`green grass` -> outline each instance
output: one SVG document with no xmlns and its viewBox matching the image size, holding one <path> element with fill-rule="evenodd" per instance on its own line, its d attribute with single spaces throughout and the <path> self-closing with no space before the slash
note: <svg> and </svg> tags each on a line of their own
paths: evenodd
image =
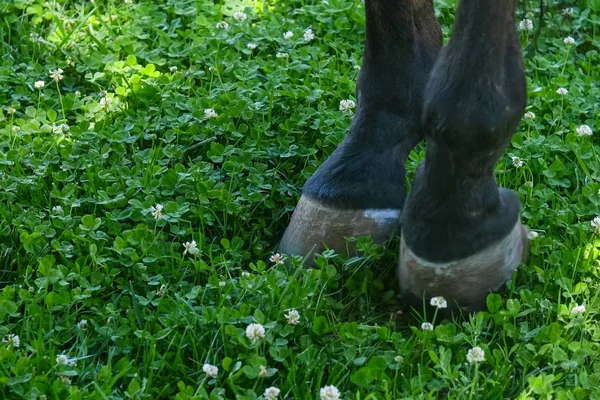
<svg viewBox="0 0 600 400">
<path fill-rule="evenodd" d="M 502 295 L 489 295 L 488 311 L 451 321 L 417 310 L 399 315 L 394 270 L 398 252 L 372 245 L 367 238 L 358 238 L 360 258 L 324 253 L 315 270 L 289 269 L 268 261 L 299 197 L 304 182 L 345 137 L 352 115 L 339 111 L 339 101 L 353 98 L 364 37 L 364 9 L 360 0 L 284 1 L 247 7 L 245 22 L 231 17 L 244 3 L 236 2 L 233 9 L 200 0 L 112 1 L 18 0 L 0 3 L 0 339 L 0 399 L 257 399 L 272 385 L 280 389 L 279 398 L 318 399 L 321 387 L 335 385 L 346 399 L 503 399 L 600 399 L 599 261 L 600 242 L 591 221 L 600 214 L 600 70 L 599 1 L 545 1 L 544 26 L 539 33 L 538 1 L 521 2 L 518 19 L 532 18 L 535 31 L 521 33 L 529 92 L 528 109 L 535 117 L 523 120 L 497 169 L 498 183 L 519 193 L 523 219 L 538 236 L 532 243 L 531 258 Z M 435 5 L 447 40 L 453 20 L 455 2 L 438 0 Z M 421 145 L 408 160 L 409 182 L 425 151 Z M 252 341 L 245 335 L 248 324 L 262 324 L 265 336 Z M 485 352 L 485 361 L 468 363 L 467 352 L 477 346 Z M 197 253 L 183 255 L 185 242 L 197 242 Z M 298 325 L 287 324 L 291 308 L 300 312 Z M 61 68 L 65 78 L 54 83 L 48 72 Z M 205 374 L 204 363 L 218 367 L 216 379 Z M 151 207 L 163 204 L 162 219 L 153 218 Z M 578 136 L 577 127 L 589 125 L 592 136 Z M 306 42 L 302 34 L 310 27 L 316 38 Z M 420 330 L 423 321 L 435 324 L 434 331 Z M 218 117 L 206 119 L 205 109 L 213 109 Z M 227 21 L 230 29 L 216 29 L 219 21 Z M 572 313 L 576 305 L 585 305 L 585 313 Z M 572 16 L 561 13 L 563 8 L 573 6 Z M 511 157 L 518 157 L 524 164 L 516 168 Z M 562 96 L 555 92 L 562 86 L 569 92 Z M 574 46 L 562 41 L 571 35 Z"/>
</svg>

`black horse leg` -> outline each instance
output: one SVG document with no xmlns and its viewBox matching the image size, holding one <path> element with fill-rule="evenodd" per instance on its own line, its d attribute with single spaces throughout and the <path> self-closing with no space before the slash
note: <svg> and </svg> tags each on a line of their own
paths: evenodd
<svg viewBox="0 0 600 400">
<path fill-rule="evenodd" d="M 487 293 L 503 286 L 526 255 L 527 231 L 520 221 L 520 204 L 514 192 L 497 187 L 494 175 L 495 164 L 509 143 L 524 110 L 526 99 L 525 80 L 515 22 L 515 0 L 461 0 L 457 13 L 453 34 L 448 44 L 441 52 L 431 73 L 424 95 L 423 125 L 428 141 L 425 160 L 419 167 L 403 213 L 403 231 L 399 269 L 401 290 L 406 297 L 443 296 L 453 300 L 468 311 L 484 307 Z"/>
<path fill-rule="evenodd" d="M 321 252 L 325 245 L 340 252 L 345 250 L 344 237 L 352 236 L 373 235 L 375 242 L 386 243 L 397 224 L 405 199 L 405 163 L 410 151 L 423 137 L 421 119 L 424 87 L 441 45 L 441 30 L 435 17 L 432 0 L 366 0 L 366 39 L 363 63 L 356 88 L 357 109 L 347 138 L 305 184 L 303 194 L 281 241 L 278 252 L 307 256 L 305 265 L 311 265 L 313 258 L 311 251 Z"/>
</svg>

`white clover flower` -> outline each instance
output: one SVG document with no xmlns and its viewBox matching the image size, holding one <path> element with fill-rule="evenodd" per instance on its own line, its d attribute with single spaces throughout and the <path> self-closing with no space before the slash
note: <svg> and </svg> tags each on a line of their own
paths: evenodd
<svg viewBox="0 0 600 400">
<path fill-rule="evenodd" d="M 524 183 L 526 184 L 525 185 L 531 188 L 533 188 L 534 184 L 533 181 L 528 181 Z"/>
<path fill-rule="evenodd" d="M 277 58 L 288 58 L 289 56 L 289 54 L 284 52 L 278 52 L 276 55 Z"/>
<path fill-rule="evenodd" d="M 37 81 L 34 83 L 34 87 L 37 89 L 41 89 L 45 87 L 45 82 L 40 80 L 41 81 Z"/>
<path fill-rule="evenodd" d="M 591 136 L 593 133 L 591 129 L 588 125 L 580 125 L 576 130 L 578 136 Z"/>
<path fill-rule="evenodd" d="M 585 305 L 583 304 L 581 305 L 577 305 L 571 309 L 571 314 L 574 315 L 580 315 L 585 313 L 586 309 Z"/>
<path fill-rule="evenodd" d="M 538 232 L 530 230 L 529 232 L 528 230 L 528 235 L 527 235 L 529 240 L 533 240 L 537 238 L 539 236 Z"/>
<path fill-rule="evenodd" d="M 285 39 L 289 39 L 294 36 L 293 32 L 289 31 L 288 31 L 286 32 L 285 32 L 283 36 L 284 38 Z"/>
<path fill-rule="evenodd" d="M 110 111 L 111 110 L 111 106 L 113 102 L 113 98 L 112 97 L 108 97 L 104 96 L 102 98 L 101 96 L 100 105 L 102 109 L 103 107 L 106 111 Z"/>
<path fill-rule="evenodd" d="M 524 164 L 522 160 L 518 157 L 517 156 L 513 156 L 511 159 L 514 166 L 518 168 L 522 167 Z"/>
<path fill-rule="evenodd" d="M 227 30 L 229 27 L 229 26 L 225 21 L 221 21 L 216 24 L 216 28 L 219 29 Z"/>
<path fill-rule="evenodd" d="M 57 205 L 52 208 L 52 212 L 56 213 L 57 214 L 63 213 L 63 210 L 61 206 L 59 205 Z"/>
<path fill-rule="evenodd" d="M 52 128 L 52 132 L 56 134 L 65 133 L 70 129 L 67 124 L 60 124 L 58 125 L 52 125 L 51 130 Z M 67 129 L 65 130 L 63 126 L 64 125 L 66 125 Z"/>
<path fill-rule="evenodd" d="M 320 390 L 320 399 L 323 400 L 338 400 L 342 397 L 339 391 L 335 386 L 331 385 L 323 387 Z"/>
<path fill-rule="evenodd" d="M 199 253 L 199 250 L 195 241 L 196 240 L 192 240 L 192 242 L 187 242 L 183 245 L 185 249 L 183 253 L 184 257 L 188 252 L 190 255 L 194 255 Z"/>
<path fill-rule="evenodd" d="M 361 69 L 361 65 L 354 65 L 354 67 L 352 67 L 356 70 L 360 70 Z"/>
<path fill-rule="evenodd" d="M 287 314 L 284 314 L 285 317 L 290 325 L 297 325 L 300 321 L 300 313 L 295 309 L 290 309 Z"/>
<path fill-rule="evenodd" d="M 562 13 L 564 15 L 572 15 L 574 10 L 573 7 L 568 7 L 564 9 L 563 8 Z"/>
<path fill-rule="evenodd" d="M 164 208 L 161 204 L 156 204 L 155 206 L 151 206 L 150 209 L 151 215 L 155 218 L 153 219 L 159 220 L 163 218 L 162 212 Z"/>
<path fill-rule="evenodd" d="M 535 119 L 535 114 L 533 112 L 529 111 L 524 114 L 524 118 L 527 119 Z"/>
<path fill-rule="evenodd" d="M 600 217 L 595 217 L 591 222 L 591 224 L 595 231 L 595 233 L 600 234 Z"/>
<path fill-rule="evenodd" d="M 246 20 L 247 18 L 247 14 L 243 13 L 245 12 L 238 11 L 233 14 L 233 18 L 237 21 L 239 21 L 241 22 Z"/>
<path fill-rule="evenodd" d="M 9 107 L 7 110 L 8 114 L 12 114 L 11 115 L 16 113 L 16 109 L 13 107 Z"/>
<path fill-rule="evenodd" d="M 263 395 L 263 397 L 267 400 L 273 400 L 277 399 L 280 393 L 280 389 L 279 389 L 275 387 L 270 387 L 266 389 Z"/>
<path fill-rule="evenodd" d="M 20 347 L 20 339 L 18 335 L 12 334 L 7 334 L 2 340 L 3 343 L 6 343 L 10 346 L 16 348 Z"/>
<path fill-rule="evenodd" d="M 169 68 L 170 72 L 175 72 L 179 69 L 178 68 L 177 66 L 172 66 L 170 67 Z"/>
<path fill-rule="evenodd" d="M 85 331 L 87 328 L 87 320 L 85 319 L 83 319 L 77 323 L 77 327 L 82 330 Z"/>
<path fill-rule="evenodd" d="M 60 365 L 67 365 L 69 360 L 67 356 L 63 354 L 56 356 L 56 363 Z"/>
<path fill-rule="evenodd" d="M 64 123 L 59 125 L 60 130 L 64 133 L 69 132 L 70 128 L 68 124 Z"/>
<path fill-rule="evenodd" d="M 70 378 L 64 375 L 60 378 L 64 385 L 69 386 L 73 383 L 72 382 Z"/>
<path fill-rule="evenodd" d="M 250 278 L 250 273 L 246 271 L 245 271 L 241 273 L 241 276 L 244 278 Z"/>
<path fill-rule="evenodd" d="M 534 29 L 533 22 L 531 19 L 525 19 L 519 22 L 519 30 L 524 31 L 531 31 Z"/>
<path fill-rule="evenodd" d="M 277 265 L 282 264 L 284 264 L 284 260 L 280 253 L 274 253 L 269 259 L 269 260 Z"/>
<path fill-rule="evenodd" d="M 313 33 L 312 29 L 309 28 L 304 31 L 304 40 L 306 41 L 310 41 L 314 39 L 315 37 L 314 33 Z"/>
<path fill-rule="evenodd" d="M 247 326 L 246 330 L 246 334 L 247 338 L 251 340 L 253 344 L 254 343 L 259 340 L 259 339 L 264 338 L 265 333 L 265 329 L 264 328 L 261 324 L 254 323 Z"/>
<path fill-rule="evenodd" d="M 62 80 L 63 78 L 63 73 L 64 71 L 60 68 L 55 69 L 57 70 L 50 70 L 49 75 L 55 82 L 58 82 Z"/>
<path fill-rule="evenodd" d="M 13 125 L 12 128 L 13 133 L 17 133 L 22 129 L 19 126 L 15 125 Z"/>
<path fill-rule="evenodd" d="M 569 36 L 564 39 L 564 43 L 568 45 L 574 45 L 575 43 L 575 42 L 574 38 L 573 38 Z"/>
<path fill-rule="evenodd" d="M 339 106 L 339 111 L 345 112 L 353 109 L 357 106 L 356 105 L 354 101 L 350 99 L 344 99 L 346 100 L 341 100 Z"/>
<path fill-rule="evenodd" d="M 398 355 L 394 357 L 394 361 L 399 364 L 403 362 L 404 360 L 404 358 L 402 356 Z"/>
<path fill-rule="evenodd" d="M 562 87 L 556 90 L 556 92 L 557 94 L 562 96 L 568 94 L 568 90 L 566 88 Z"/>
<path fill-rule="evenodd" d="M 433 331 L 434 327 L 431 323 L 427 322 L 423 322 L 421 325 L 421 329 L 425 331 Z"/>
<path fill-rule="evenodd" d="M 255 43 L 249 43 L 248 42 L 247 47 L 249 50 L 253 50 L 257 48 L 259 46 Z"/>
<path fill-rule="evenodd" d="M 259 369 L 259 373 L 258 376 L 261 377 L 267 377 L 268 374 L 267 367 L 263 365 L 260 365 Z"/>
<path fill-rule="evenodd" d="M 204 118 L 206 119 L 210 119 L 217 118 L 218 116 L 214 109 L 210 108 L 204 110 Z"/>
<path fill-rule="evenodd" d="M 484 350 L 479 347 L 475 347 L 471 349 L 470 349 L 467 354 L 467 358 L 468 362 L 472 364 L 472 363 L 485 361 L 485 354 Z"/>
<path fill-rule="evenodd" d="M 207 376 L 213 378 L 217 378 L 218 374 L 218 367 L 215 366 L 207 363 L 203 365 L 202 370 Z"/>
<path fill-rule="evenodd" d="M 224 281 L 220 281 L 219 283 L 219 287 L 220 287 L 222 288 L 226 286 L 226 282 Z"/>
<path fill-rule="evenodd" d="M 430 306 L 431 305 L 438 308 L 439 309 L 447 308 L 447 301 L 443 298 L 445 297 L 438 296 L 436 297 L 431 298 L 430 302 Z"/>
</svg>

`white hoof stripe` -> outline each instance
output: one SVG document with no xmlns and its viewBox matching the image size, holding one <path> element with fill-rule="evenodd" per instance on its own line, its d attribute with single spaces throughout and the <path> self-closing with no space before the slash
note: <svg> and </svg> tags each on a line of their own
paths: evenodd
<svg viewBox="0 0 600 400">
<path fill-rule="evenodd" d="M 383 244 L 389 241 L 397 224 L 400 214 L 400 210 L 394 209 L 339 209 L 306 196 L 302 196 L 295 210 L 289 225 L 284 234 L 277 251 L 287 254 L 300 255 L 307 257 L 305 265 L 312 265 L 312 254 L 321 252 L 326 248 L 333 249 L 337 252 L 346 252 L 347 248 L 345 237 L 367 236 L 372 235 L 374 243 Z"/>
</svg>

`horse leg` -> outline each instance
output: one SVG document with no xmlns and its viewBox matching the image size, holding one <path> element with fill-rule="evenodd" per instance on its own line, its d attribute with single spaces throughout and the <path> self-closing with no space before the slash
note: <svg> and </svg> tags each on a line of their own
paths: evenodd
<svg viewBox="0 0 600 400">
<path fill-rule="evenodd" d="M 423 137 L 420 120 L 422 112 L 423 92 L 429 74 L 442 43 L 440 26 L 435 17 L 432 0 L 366 0 L 366 39 L 363 64 L 358 79 L 356 91 L 357 109 L 348 136 L 305 184 L 302 196 L 277 250 L 283 253 L 306 256 L 305 266 L 312 265 L 314 253 L 323 251 L 325 245 L 341 253 L 347 248 L 343 237 L 372 235 L 376 243 L 382 244 L 389 240 L 397 224 L 405 199 L 405 165 L 409 152 Z"/>
<path fill-rule="evenodd" d="M 520 223 L 520 203 L 514 192 L 498 187 L 494 177 L 495 163 L 507 147 L 524 111 L 526 100 L 526 87 L 515 21 L 516 0 L 461 0 L 458 8 L 452 37 L 437 59 L 424 92 L 423 126 L 428 141 L 425 160 L 419 167 L 403 212 L 403 227 L 399 268 L 401 290 L 407 299 L 424 296 L 443 296 L 469 311 L 484 308 L 487 293 L 502 287 L 527 254 L 527 229 Z"/>
</svg>

